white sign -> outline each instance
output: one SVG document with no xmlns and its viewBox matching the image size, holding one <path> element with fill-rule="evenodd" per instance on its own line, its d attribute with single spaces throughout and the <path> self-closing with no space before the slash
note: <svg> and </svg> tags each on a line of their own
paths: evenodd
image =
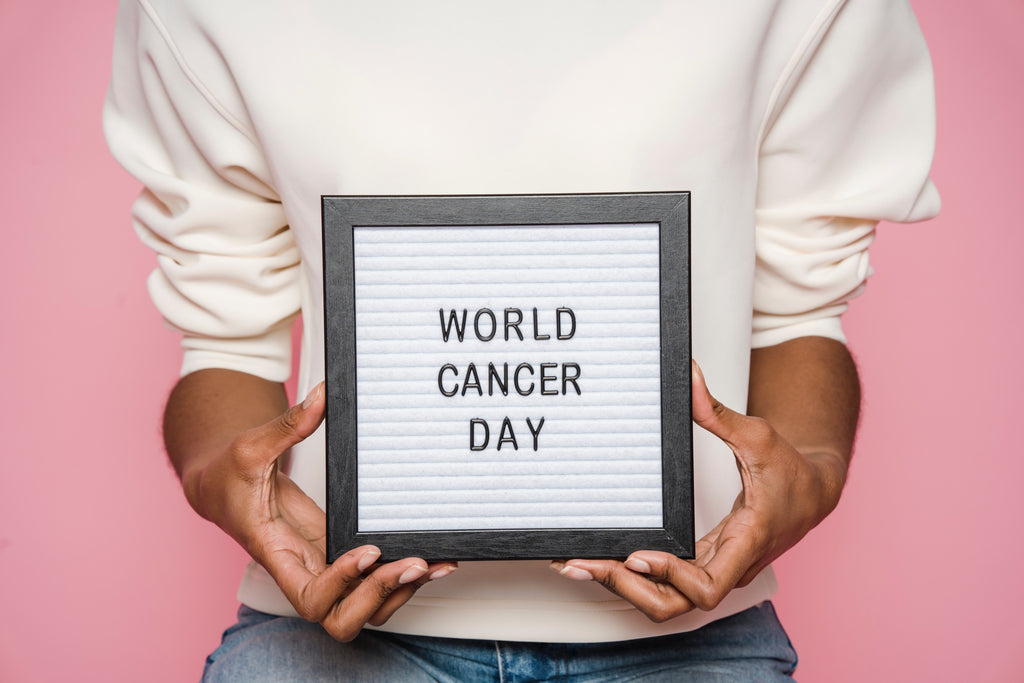
<svg viewBox="0 0 1024 683">
<path fill-rule="evenodd" d="M 407 227 L 355 227 L 354 232 L 358 437 L 359 531 L 394 531 L 531 528 L 656 527 L 662 524 L 659 248 L 658 224 L 622 225 Z"/>
<path fill-rule="evenodd" d="M 324 298 L 327 393 L 328 559 L 364 542 L 380 545 L 385 559 L 413 555 L 440 560 L 548 557 L 622 557 L 641 547 L 693 556 L 692 453 L 689 360 L 689 194 L 667 193 L 579 195 L 391 197 L 324 197 Z"/>
</svg>

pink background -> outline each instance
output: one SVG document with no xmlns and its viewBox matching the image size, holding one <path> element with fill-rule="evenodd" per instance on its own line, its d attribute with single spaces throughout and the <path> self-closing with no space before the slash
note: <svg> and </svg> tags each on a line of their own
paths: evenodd
<svg viewBox="0 0 1024 683">
<path fill-rule="evenodd" d="M 177 343 L 147 301 L 143 281 L 153 261 L 129 228 L 127 210 L 138 186 L 110 159 L 100 132 L 100 108 L 107 78 L 115 2 L 5 0 L 0 6 L 1 155 L 0 186 L 8 257 L 1 271 L 3 405 L 0 414 L 4 466 L 0 479 L 0 681 L 192 680 L 231 617 L 242 554 L 225 536 L 190 513 L 161 451 L 158 426 L 162 402 L 178 371 Z M 797 677 L 803 681 L 1024 681 L 1022 543 L 1024 459 L 1015 438 L 1024 373 L 1019 348 L 1024 242 L 1018 207 L 1024 140 L 1021 130 L 1024 6 L 1016 0 L 914 2 L 932 51 L 937 73 L 940 140 L 933 176 L 944 195 L 943 215 L 927 225 L 883 226 L 872 253 L 877 276 L 847 317 L 848 332 L 864 376 L 866 403 L 858 452 L 847 491 L 838 511 L 778 564 L 782 588 L 776 605 L 803 659 Z"/>
</svg>

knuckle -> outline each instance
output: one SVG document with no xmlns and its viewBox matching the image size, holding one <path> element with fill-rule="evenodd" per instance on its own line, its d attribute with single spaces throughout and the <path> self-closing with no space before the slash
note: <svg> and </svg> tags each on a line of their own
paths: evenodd
<svg viewBox="0 0 1024 683">
<path fill-rule="evenodd" d="M 382 583 L 378 583 L 376 587 L 376 597 L 379 602 L 383 603 L 392 593 L 394 589 L 386 584 Z"/>
<path fill-rule="evenodd" d="M 597 582 L 613 593 L 619 594 L 619 580 L 614 571 L 609 571 L 605 572 L 602 572 L 594 577 Z"/>
<path fill-rule="evenodd" d="M 371 593 L 378 604 L 382 603 L 393 593 L 394 589 L 392 586 L 373 575 L 371 575 L 363 580 L 362 584 Z"/>
<path fill-rule="evenodd" d="M 350 642 L 356 638 L 362 629 L 357 625 L 346 620 L 342 623 L 322 624 L 332 638 L 340 642 Z"/>
<path fill-rule="evenodd" d="M 228 456 L 234 475 L 240 478 L 247 484 L 251 486 L 257 486 L 259 481 L 267 475 L 267 468 L 271 463 L 267 455 L 267 449 L 260 441 L 257 435 L 247 432 L 235 439 L 229 449 Z"/>
<path fill-rule="evenodd" d="M 239 463 L 247 463 L 257 459 L 260 452 L 258 437 L 253 432 L 253 430 L 249 430 L 237 436 L 231 446 L 230 451 L 235 461 Z"/>
<path fill-rule="evenodd" d="M 645 613 L 650 620 L 655 623 L 663 623 L 671 619 L 676 615 L 675 610 L 671 609 L 666 605 L 660 603 L 649 608 Z"/>
<path fill-rule="evenodd" d="M 295 407 L 291 407 L 282 414 L 278 419 L 273 422 L 275 428 L 281 435 L 286 437 L 291 436 L 299 429 L 299 414 Z"/>
<path fill-rule="evenodd" d="M 294 606 L 299 616 L 309 622 L 319 622 L 323 620 L 325 616 L 324 611 L 318 608 L 309 601 L 300 599 Z"/>
<path fill-rule="evenodd" d="M 390 614 L 386 614 L 377 613 L 370 618 L 367 623 L 372 626 L 379 627 L 383 625 L 387 622 L 390 617 Z"/>
<path fill-rule="evenodd" d="M 777 435 L 774 429 L 767 420 L 759 417 L 750 418 L 748 429 L 749 437 L 756 445 L 765 446 L 772 444 L 776 440 Z"/>
<path fill-rule="evenodd" d="M 330 611 L 330 605 L 326 605 L 318 604 L 305 590 L 293 603 L 294 608 L 300 617 L 309 622 L 321 622 L 326 618 Z"/>
<path fill-rule="evenodd" d="M 307 609 L 299 609 L 297 611 L 299 615 L 304 621 L 311 623 L 316 623 L 320 621 L 317 614 L 313 610 Z"/>
<path fill-rule="evenodd" d="M 716 398 L 712 397 L 711 404 L 712 413 L 718 418 L 722 417 L 727 411 L 727 407 L 720 401 Z"/>
<path fill-rule="evenodd" d="M 716 608 L 721 602 L 724 597 L 724 593 L 714 585 L 701 587 L 697 592 L 694 602 L 698 608 L 704 611 L 710 611 Z"/>
</svg>

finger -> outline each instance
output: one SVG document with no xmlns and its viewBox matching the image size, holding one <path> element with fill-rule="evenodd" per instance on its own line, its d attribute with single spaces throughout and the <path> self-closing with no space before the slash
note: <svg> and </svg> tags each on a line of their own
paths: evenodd
<svg viewBox="0 0 1024 683">
<path fill-rule="evenodd" d="M 694 421 L 703 428 L 722 439 L 731 445 L 731 437 L 735 434 L 743 420 L 749 418 L 730 409 L 713 397 L 708 388 L 702 371 L 696 361 L 692 359 L 692 409 Z"/>
<path fill-rule="evenodd" d="M 245 432 L 236 440 L 237 453 L 245 459 L 260 464 L 271 464 L 287 450 L 312 434 L 323 420 L 325 409 L 325 396 L 324 383 L 321 382 L 314 387 L 302 403 L 292 406 L 282 414 L 269 422 Z"/>
<path fill-rule="evenodd" d="M 428 582 L 440 579 L 454 572 L 458 567 L 457 563 L 445 562 L 443 563 L 435 563 L 428 565 L 428 571 L 424 576 L 392 592 L 377 611 L 367 622 L 374 626 L 381 626 L 393 615 L 395 611 L 409 600 L 417 590 Z"/>
<path fill-rule="evenodd" d="M 698 560 L 686 561 L 667 553 L 652 551 L 641 551 L 631 554 L 624 563 L 627 568 L 653 581 L 670 584 L 689 599 L 696 606 L 706 609 L 700 601 L 694 599 L 694 593 L 691 589 L 694 581 L 694 576 L 701 576 L 693 570 L 702 566 L 701 562 L 709 562 L 713 557 L 714 549 L 709 547 L 704 557 Z"/>
<path fill-rule="evenodd" d="M 748 416 L 730 409 L 713 397 L 708 388 L 703 373 L 696 361 L 692 361 L 692 406 L 693 418 L 696 423 L 725 442 L 744 466 L 752 467 L 761 454 L 770 454 L 778 438 L 777 434 L 767 422 L 761 418 Z"/>
<path fill-rule="evenodd" d="M 594 580 L 632 604 L 652 621 L 660 623 L 693 609 L 695 604 L 673 586 L 632 571 L 621 562 L 606 560 L 571 560 L 567 562 L 553 562 L 551 566 L 562 575 L 575 580 Z"/>
<path fill-rule="evenodd" d="M 708 553 L 709 558 L 703 566 L 662 553 L 650 551 L 638 551 L 627 558 L 626 565 L 635 571 L 643 573 L 657 580 L 667 581 L 699 608 L 706 611 L 716 608 L 729 592 L 734 589 L 760 555 L 756 548 L 757 542 L 749 535 L 731 535 L 714 544 L 713 551 Z"/>
<path fill-rule="evenodd" d="M 380 558 L 380 550 L 374 546 L 363 546 L 353 549 L 341 556 L 330 565 L 325 565 L 322 557 L 316 558 L 304 553 L 316 552 L 311 545 L 309 549 L 293 549 L 277 552 L 261 561 L 301 617 L 309 621 L 321 622 L 337 602 L 347 596 L 360 585 L 362 573 Z"/>
<path fill-rule="evenodd" d="M 378 611 L 395 591 L 414 582 L 427 574 L 428 566 L 424 560 L 417 558 L 407 558 L 395 562 L 382 565 L 363 577 L 361 581 L 341 600 L 334 603 L 321 623 L 330 635 L 336 639 L 345 642 L 352 640 Z"/>
<path fill-rule="evenodd" d="M 623 565 L 632 571 L 645 576 L 652 580 L 669 583 L 675 586 L 683 582 L 683 572 L 688 571 L 682 567 L 692 568 L 693 564 L 667 553 L 655 551 L 641 551 L 630 554 Z"/>
</svg>

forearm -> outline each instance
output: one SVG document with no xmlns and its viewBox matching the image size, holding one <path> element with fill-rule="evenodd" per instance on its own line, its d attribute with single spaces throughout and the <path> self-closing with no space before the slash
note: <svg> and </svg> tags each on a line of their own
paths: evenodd
<svg viewBox="0 0 1024 683">
<path fill-rule="evenodd" d="M 802 454 L 817 465 L 832 506 L 838 502 L 852 454 L 860 407 L 860 385 L 856 366 L 847 348 L 838 341 L 820 337 L 803 337 L 778 345 L 752 351 L 748 406 L 748 415 L 764 418 L 784 438 Z"/>
<path fill-rule="evenodd" d="M 163 434 L 168 456 L 180 479 L 190 504 L 196 509 L 195 474 L 221 453 L 242 432 L 266 423 L 282 414 L 288 407 L 287 397 L 282 384 L 266 380 L 249 374 L 224 369 L 209 369 L 197 371 L 181 378 L 170 394 L 164 413 Z"/>
</svg>

